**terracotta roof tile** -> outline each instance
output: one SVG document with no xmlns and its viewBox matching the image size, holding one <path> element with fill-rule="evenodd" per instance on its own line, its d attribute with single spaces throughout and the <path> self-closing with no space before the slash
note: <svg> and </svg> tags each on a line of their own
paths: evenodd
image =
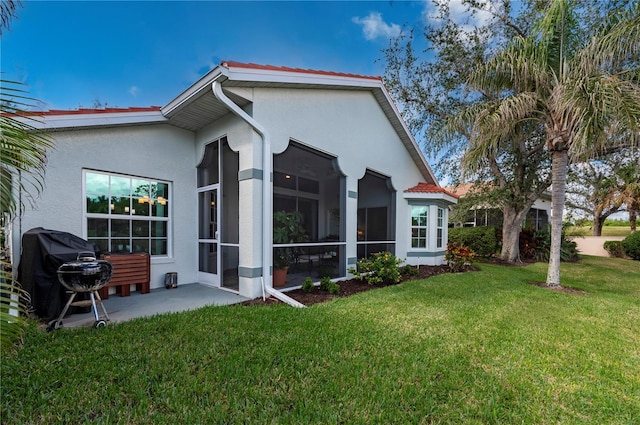
<svg viewBox="0 0 640 425">
<path fill-rule="evenodd" d="M 405 193 L 443 193 L 453 197 L 457 199 L 459 196 L 450 192 L 443 188 L 436 186 L 432 184 L 424 183 L 419 183 L 415 186 L 405 190 Z"/>
<path fill-rule="evenodd" d="M 244 63 L 232 61 L 224 61 L 221 65 L 228 68 L 230 67 L 263 70 L 276 71 L 291 72 L 309 74 L 345 77 L 370 79 L 378 81 L 382 81 L 381 76 L 369 76 L 345 73 L 318 70 L 295 68 L 285 67 L 281 66 L 263 65 L 251 63 Z"/>
<path fill-rule="evenodd" d="M 116 108 L 107 108 L 99 109 L 85 108 L 81 108 L 74 110 L 51 110 L 34 113 L 40 115 L 50 116 L 59 115 L 72 115 L 91 114 L 114 113 L 126 113 L 145 112 L 149 112 L 160 111 L 161 108 L 158 106 L 152 106 L 148 107 L 138 107 Z"/>
</svg>

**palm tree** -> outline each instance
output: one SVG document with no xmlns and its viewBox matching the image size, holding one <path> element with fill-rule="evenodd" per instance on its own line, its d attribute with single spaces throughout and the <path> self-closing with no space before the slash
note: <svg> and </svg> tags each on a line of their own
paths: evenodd
<svg viewBox="0 0 640 425">
<path fill-rule="evenodd" d="M 598 30 L 590 34 L 583 34 L 575 18 L 575 6 L 571 0 L 551 0 L 543 17 L 536 23 L 528 36 L 519 36 L 472 74 L 469 81 L 471 86 L 481 91 L 504 93 L 498 100 L 487 102 L 465 111 L 457 118 L 459 122 L 473 122 L 473 145 L 490 153 L 502 142 L 512 137 L 522 122 L 536 123 L 544 130 L 547 148 L 552 158 L 552 237 L 550 258 L 546 282 L 548 286 L 560 286 L 560 248 L 568 164 L 570 159 L 584 159 L 594 154 L 617 149 L 623 145 L 636 146 L 640 138 L 640 72 L 639 68 L 640 34 L 640 7 L 638 2 L 633 2 L 609 17 Z"/>
<path fill-rule="evenodd" d="M 22 210 L 22 205 L 15 198 L 16 190 L 26 195 L 37 193 L 41 188 L 43 182 L 47 151 L 52 145 L 48 136 L 29 123 L 38 117 L 24 111 L 29 108 L 31 99 L 26 96 L 19 83 L 0 79 L 0 213 L 3 217 L 2 223 L 9 223 Z M 4 250 L 6 242 L 3 228 L 1 228 L 3 244 L 0 248 L 0 346 L 3 351 L 12 348 L 15 341 L 20 336 L 25 323 L 23 319 L 26 307 L 22 301 L 28 296 L 13 279 L 9 262 Z"/>
</svg>

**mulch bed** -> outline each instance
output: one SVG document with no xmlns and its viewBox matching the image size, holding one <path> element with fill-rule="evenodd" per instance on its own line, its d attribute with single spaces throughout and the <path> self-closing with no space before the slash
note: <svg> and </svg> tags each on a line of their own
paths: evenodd
<svg viewBox="0 0 640 425">
<path fill-rule="evenodd" d="M 356 279 L 339 281 L 340 291 L 338 294 L 331 294 L 316 287 L 310 292 L 306 292 L 300 289 L 285 292 L 286 295 L 307 306 L 353 295 L 358 293 L 383 287 L 385 285 L 371 285 L 364 281 Z M 411 280 L 423 279 L 445 273 L 450 273 L 450 268 L 445 264 L 440 266 L 419 266 L 417 275 L 406 274 L 402 276 L 401 282 Z M 274 297 L 270 297 L 265 300 L 258 298 L 241 303 L 246 306 L 261 305 L 273 305 L 281 302 Z M 469 270 L 477 270 L 473 265 Z"/>
</svg>

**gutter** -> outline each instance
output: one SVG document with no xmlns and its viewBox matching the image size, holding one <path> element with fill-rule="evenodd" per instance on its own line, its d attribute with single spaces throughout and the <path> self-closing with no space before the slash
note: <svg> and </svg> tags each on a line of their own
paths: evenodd
<svg viewBox="0 0 640 425">
<path fill-rule="evenodd" d="M 272 243 L 273 239 L 272 230 L 272 203 L 270 182 L 272 172 L 270 136 L 264 127 L 256 121 L 223 93 L 222 88 L 216 77 L 212 83 L 212 90 L 215 97 L 226 106 L 232 112 L 250 125 L 261 138 L 263 143 L 263 188 L 262 192 L 263 198 L 263 209 L 262 260 L 263 264 L 262 269 L 262 286 L 263 300 L 266 292 L 267 293 L 288 304 L 295 307 L 305 307 L 304 305 L 281 292 L 273 288 L 271 277 L 272 251 Z"/>
</svg>

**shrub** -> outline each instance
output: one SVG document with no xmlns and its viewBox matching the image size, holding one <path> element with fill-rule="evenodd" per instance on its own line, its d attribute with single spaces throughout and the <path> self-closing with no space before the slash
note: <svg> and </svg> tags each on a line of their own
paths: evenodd
<svg viewBox="0 0 640 425">
<path fill-rule="evenodd" d="M 537 261 L 548 262 L 550 257 L 551 237 L 551 225 L 548 224 L 536 232 L 535 237 L 536 242 L 535 249 L 535 257 Z M 579 257 L 576 243 L 567 239 L 563 227 L 561 239 L 561 247 L 560 260 L 564 262 L 578 262 Z"/>
<path fill-rule="evenodd" d="M 472 250 L 465 246 L 450 242 L 447 245 L 447 249 L 446 253 L 445 258 L 452 272 L 459 272 L 464 271 L 469 268 L 472 264 L 473 259 L 476 255 Z"/>
<path fill-rule="evenodd" d="M 519 239 L 519 247 L 520 257 L 523 259 L 536 259 L 536 253 L 537 241 L 535 235 L 535 231 L 531 229 L 524 229 L 520 232 Z"/>
<path fill-rule="evenodd" d="M 328 286 L 328 292 L 331 294 L 337 294 L 339 293 L 341 288 L 338 283 L 331 281 Z"/>
<path fill-rule="evenodd" d="M 320 284 L 319 286 L 321 290 L 328 291 L 329 287 L 332 282 L 330 277 L 326 276 L 325 276 L 321 278 Z"/>
<path fill-rule="evenodd" d="M 369 258 L 358 260 L 355 269 L 350 269 L 350 271 L 358 279 L 367 281 L 370 284 L 397 284 L 401 279 L 401 274 L 399 266 L 403 261 L 390 252 L 373 253 Z"/>
<path fill-rule="evenodd" d="M 640 231 L 635 231 L 627 236 L 622 242 L 622 246 L 626 255 L 635 260 L 640 260 Z"/>
<path fill-rule="evenodd" d="M 622 241 L 605 241 L 603 245 L 603 248 L 608 252 L 610 256 L 614 257 L 623 258 L 625 257 L 625 254 L 624 249 L 622 245 Z"/>
<path fill-rule="evenodd" d="M 419 272 L 418 268 L 415 267 L 408 264 L 403 266 L 399 269 L 402 275 L 413 276 L 413 277 L 418 276 L 420 272 Z"/>
<path fill-rule="evenodd" d="M 497 228 L 486 226 L 480 226 L 476 227 L 461 227 L 449 229 L 448 240 L 458 246 L 465 246 L 471 249 L 477 256 L 488 257 L 493 256 L 499 250 L 501 234 Z"/>
<path fill-rule="evenodd" d="M 304 282 L 302 286 L 302 290 L 305 292 L 310 292 L 313 290 L 314 286 L 311 278 L 309 277 L 307 277 Z"/>
</svg>

